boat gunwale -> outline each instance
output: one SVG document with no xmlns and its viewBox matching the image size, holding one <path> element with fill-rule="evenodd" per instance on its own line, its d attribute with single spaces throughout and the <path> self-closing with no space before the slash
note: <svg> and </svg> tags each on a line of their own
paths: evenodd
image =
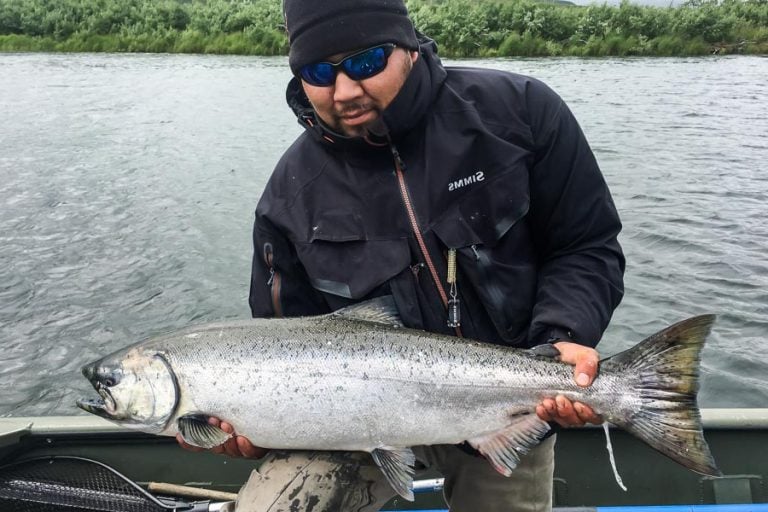
<svg viewBox="0 0 768 512">
<path fill-rule="evenodd" d="M 0 437 L 23 434 L 35 436 L 76 434 L 102 434 L 131 433 L 141 437 L 154 436 L 126 428 L 95 416 L 46 416 L 28 417 L 12 417 L 0 418 Z M 768 408 L 706 408 L 701 410 L 702 421 L 705 430 L 722 429 L 755 430 L 768 429 Z M 594 425 L 588 425 L 583 428 L 601 428 Z"/>
</svg>

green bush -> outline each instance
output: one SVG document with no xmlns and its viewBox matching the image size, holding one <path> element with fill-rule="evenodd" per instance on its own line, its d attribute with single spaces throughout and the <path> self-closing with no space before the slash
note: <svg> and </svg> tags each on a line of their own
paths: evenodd
<svg viewBox="0 0 768 512">
<path fill-rule="evenodd" d="M 528 32 L 522 35 L 515 33 L 510 34 L 504 41 L 500 47 L 498 53 L 501 56 L 550 56 L 555 47 L 549 46 L 547 41 Z"/>
<path fill-rule="evenodd" d="M 416 27 L 437 41 L 442 55 L 453 57 L 577 55 L 696 55 L 710 53 L 765 53 L 768 45 L 768 0 L 689 0 L 678 8 L 640 6 L 623 0 L 619 6 L 593 5 L 581 7 L 548 1 L 520 0 L 406 0 Z M 229 53 L 267 55 L 287 54 L 288 47 L 281 10 L 281 0 L 0 0 L 0 51 L 123 51 L 205 53 Z"/>
</svg>

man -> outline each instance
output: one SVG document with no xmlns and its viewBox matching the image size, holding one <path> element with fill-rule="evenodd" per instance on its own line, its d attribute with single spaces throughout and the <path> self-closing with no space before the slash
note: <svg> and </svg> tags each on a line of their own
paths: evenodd
<svg viewBox="0 0 768 512">
<path fill-rule="evenodd" d="M 402 0 L 285 0 L 284 11 L 290 42 L 289 62 L 293 75 L 286 98 L 305 130 L 279 161 L 256 210 L 250 304 L 254 317 L 316 315 L 380 295 L 392 294 L 406 326 L 521 348 L 554 342 L 563 361 L 573 364 L 576 383 L 587 387 L 595 377 L 598 359 L 595 346 L 622 296 L 623 257 L 616 238 L 621 226 L 612 199 L 580 128 L 563 101 L 542 83 L 527 77 L 491 70 L 442 67 L 433 40 L 417 36 Z M 554 435 L 532 450 L 509 479 L 497 474 L 488 462 L 466 448 L 454 446 L 418 447 L 416 456 L 445 475 L 445 496 L 453 511 L 548 510 L 551 506 Z M 590 408 L 560 396 L 544 400 L 536 410 L 540 418 L 568 427 L 601 421 Z M 218 451 L 253 457 L 264 453 L 239 436 Z"/>
</svg>

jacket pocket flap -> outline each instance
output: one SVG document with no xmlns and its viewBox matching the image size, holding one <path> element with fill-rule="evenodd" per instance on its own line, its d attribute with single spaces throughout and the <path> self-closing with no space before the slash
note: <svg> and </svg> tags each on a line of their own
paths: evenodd
<svg viewBox="0 0 768 512">
<path fill-rule="evenodd" d="M 410 262 L 410 253 L 407 240 L 403 239 L 385 240 L 350 240 L 339 242 L 316 239 L 310 243 L 296 243 L 297 254 L 309 276 L 312 286 L 321 291 L 346 298 L 355 299 L 363 298 L 377 287 L 406 269 Z"/>
<path fill-rule="evenodd" d="M 308 242 L 322 241 L 335 242 L 358 241 L 367 239 L 364 225 L 364 221 L 360 213 L 347 211 L 335 210 L 326 210 L 318 215 L 314 221 L 307 236 Z"/>
<path fill-rule="evenodd" d="M 528 176 L 523 169 L 516 169 L 500 175 L 467 193 L 459 199 L 433 223 L 432 227 L 438 237 L 449 247 L 458 248 L 480 243 L 487 247 L 494 247 L 501 238 L 521 219 L 527 214 L 530 202 Z"/>
</svg>

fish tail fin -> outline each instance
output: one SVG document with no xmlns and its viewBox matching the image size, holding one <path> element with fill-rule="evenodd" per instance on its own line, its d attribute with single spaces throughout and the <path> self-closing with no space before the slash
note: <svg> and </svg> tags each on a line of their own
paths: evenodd
<svg viewBox="0 0 768 512">
<path fill-rule="evenodd" d="M 703 434 L 701 419 L 697 403 L 697 394 L 699 387 L 699 368 L 701 349 L 715 319 L 715 315 L 702 315 L 679 322 L 651 336 L 635 346 L 602 362 L 601 370 L 635 377 L 635 404 L 632 410 L 626 410 L 614 417 L 606 418 L 611 422 L 635 435 L 655 449 L 693 471 L 706 475 L 717 476 L 722 475 L 715 463 Z"/>
</svg>

